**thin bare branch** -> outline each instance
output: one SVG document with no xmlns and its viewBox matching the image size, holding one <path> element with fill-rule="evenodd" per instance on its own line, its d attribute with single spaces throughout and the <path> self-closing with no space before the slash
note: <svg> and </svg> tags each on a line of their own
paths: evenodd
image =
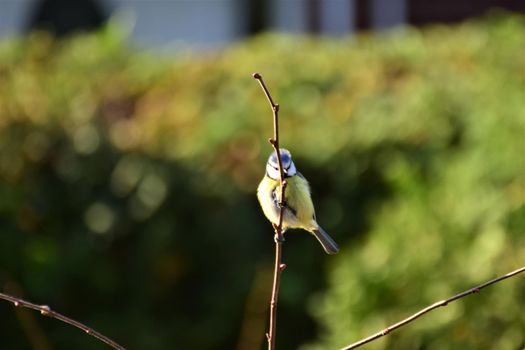
<svg viewBox="0 0 525 350">
<path fill-rule="evenodd" d="M 341 349 L 342 350 L 348 350 L 355 349 L 361 346 L 386 335 L 399 328 L 415 320 L 425 314 L 435 309 L 446 306 L 450 303 L 459 299 L 478 292 L 482 289 L 489 286 L 519 274 L 525 271 L 525 266 L 497 278 L 491 280 L 465 291 L 455 295 L 447 299 L 439 301 L 431 305 L 424 308 L 403 320 L 392 325 L 366 338 L 360 340 Z"/>
<path fill-rule="evenodd" d="M 275 237 L 275 254 L 274 273 L 272 295 L 270 305 L 270 313 L 269 330 L 267 334 L 268 344 L 268 350 L 274 350 L 275 348 L 277 317 L 277 306 L 281 274 L 287 265 L 282 263 L 282 245 L 284 241 L 282 228 L 285 204 L 285 193 L 287 184 L 284 173 L 280 151 L 279 142 L 279 105 L 275 103 L 262 77 L 259 73 L 253 73 L 252 77 L 258 81 L 266 96 L 270 104 L 272 110 L 273 116 L 274 136 L 268 140 L 275 150 L 277 157 L 280 176 L 280 212 L 278 224 L 274 225 Z"/>
<path fill-rule="evenodd" d="M 52 310 L 48 305 L 38 305 L 8 294 L 0 293 L 0 299 L 2 299 L 13 303 L 15 307 L 22 307 L 39 311 L 42 315 L 54 318 L 68 324 L 73 326 L 96 338 L 111 347 L 118 350 L 126 350 L 126 349 L 111 339 L 78 321 L 77 321 L 57 312 Z"/>
</svg>

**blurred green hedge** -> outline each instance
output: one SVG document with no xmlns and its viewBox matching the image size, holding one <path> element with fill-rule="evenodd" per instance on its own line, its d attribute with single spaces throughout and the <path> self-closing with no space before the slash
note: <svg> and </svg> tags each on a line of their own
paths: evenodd
<svg viewBox="0 0 525 350">
<path fill-rule="evenodd" d="M 284 257 L 289 266 L 284 274 L 280 300 L 278 344 L 283 349 L 335 349 L 372 333 L 426 305 L 522 265 L 525 257 L 525 23 L 522 17 L 496 16 L 452 27 L 433 27 L 421 31 L 409 28 L 386 35 L 364 35 L 341 41 L 267 34 L 220 52 L 155 56 L 129 48 L 118 31 L 112 28 L 60 42 L 40 33 L 0 44 L 0 285 L 6 290 L 50 306 L 84 322 L 133 349 L 254 349 L 264 343 L 273 244 L 271 228 L 260 213 L 254 194 L 270 149 L 266 141 L 272 132 L 270 108 L 250 73 L 262 72 L 281 107 L 282 144 L 291 150 L 302 173 L 311 181 L 319 222 L 343 245 L 340 255 L 327 257 L 310 236 L 288 234 Z M 525 345 L 525 281 L 519 276 L 433 313 L 368 347 L 372 349 L 516 349 Z M 20 349 L 51 344 L 54 349 L 102 349 L 106 348 L 76 330 L 3 303 L 0 307 L 0 347 Z"/>
</svg>

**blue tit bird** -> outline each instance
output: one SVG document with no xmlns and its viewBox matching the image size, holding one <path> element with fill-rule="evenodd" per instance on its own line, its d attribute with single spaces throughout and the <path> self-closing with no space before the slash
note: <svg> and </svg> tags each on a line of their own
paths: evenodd
<svg viewBox="0 0 525 350">
<path fill-rule="evenodd" d="M 331 254 L 336 254 L 339 250 L 337 243 L 320 227 L 316 220 L 309 184 L 302 174 L 297 171 L 290 152 L 285 149 L 280 149 L 281 159 L 283 169 L 287 184 L 285 195 L 283 219 L 282 227 L 284 232 L 289 228 L 299 228 L 307 231 L 314 235 L 322 246 L 326 253 Z M 266 169 L 266 173 L 259 185 L 257 191 L 257 196 L 263 211 L 268 220 L 275 225 L 279 223 L 280 209 L 280 175 L 278 161 L 275 150 L 270 156 L 267 162 Z"/>
</svg>

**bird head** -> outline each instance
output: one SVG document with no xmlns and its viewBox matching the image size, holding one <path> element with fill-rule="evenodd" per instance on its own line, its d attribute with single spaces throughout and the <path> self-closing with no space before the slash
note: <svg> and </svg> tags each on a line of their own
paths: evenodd
<svg viewBox="0 0 525 350">
<path fill-rule="evenodd" d="M 293 176 L 297 173 L 296 168 L 292 160 L 291 154 L 288 150 L 280 148 L 280 153 L 283 170 L 285 177 L 289 177 Z M 280 178 L 279 166 L 278 162 L 277 153 L 274 151 L 270 156 L 267 163 L 266 168 L 266 172 L 269 177 L 275 180 L 279 180 Z"/>
</svg>

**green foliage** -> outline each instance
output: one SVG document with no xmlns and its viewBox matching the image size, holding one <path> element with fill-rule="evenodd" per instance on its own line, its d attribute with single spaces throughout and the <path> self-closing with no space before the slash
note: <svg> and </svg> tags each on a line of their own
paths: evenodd
<svg viewBox="0 0 525 350">
<path fill-rule="evenodd" d="M 525 60 L 525 21 L 518 17 L 498 17 L 451 27 L 439 27 L 343 40 L 265 35 L 220 52 L 159 58 L 129 49 L 114 29 L 59 42 L 39 33 L 0 44 L 0 284 L 83 321 L 133 349 L 233 349 L 244 336 L 262 344 L 270 285 L 267 273 L 273 254 L 272 230 L 259 211 L 254 192 L 271 149 L 266 141 L 272 132 L 270 108 L 250 73 L 256 70 L 263 74 L 281 107 L 282 144 L 291 150 L 301 172 L 311 181 L 320 224 L 343 245 L 339 256 L 326 256 L 311 236 L 288 234 L 284 257 L 288 267 L 283 276 L 279 314 L 278 346 L 287 349 L 334 349 L 368 335 L 424 306 L 522 265 L 525 257 Z M 372 349 L 515 349 L 524 345 L 523 278 L 518 277 L 437 311 L 368 347 Z M 56 349 L 96 349 L 105 347 L 54 321 L 36 320 Z M 2 348 L 29 348 L 23 317 L 16 318 L 7 302 L 3 304 L 0 331 Z"/>
</svg>

